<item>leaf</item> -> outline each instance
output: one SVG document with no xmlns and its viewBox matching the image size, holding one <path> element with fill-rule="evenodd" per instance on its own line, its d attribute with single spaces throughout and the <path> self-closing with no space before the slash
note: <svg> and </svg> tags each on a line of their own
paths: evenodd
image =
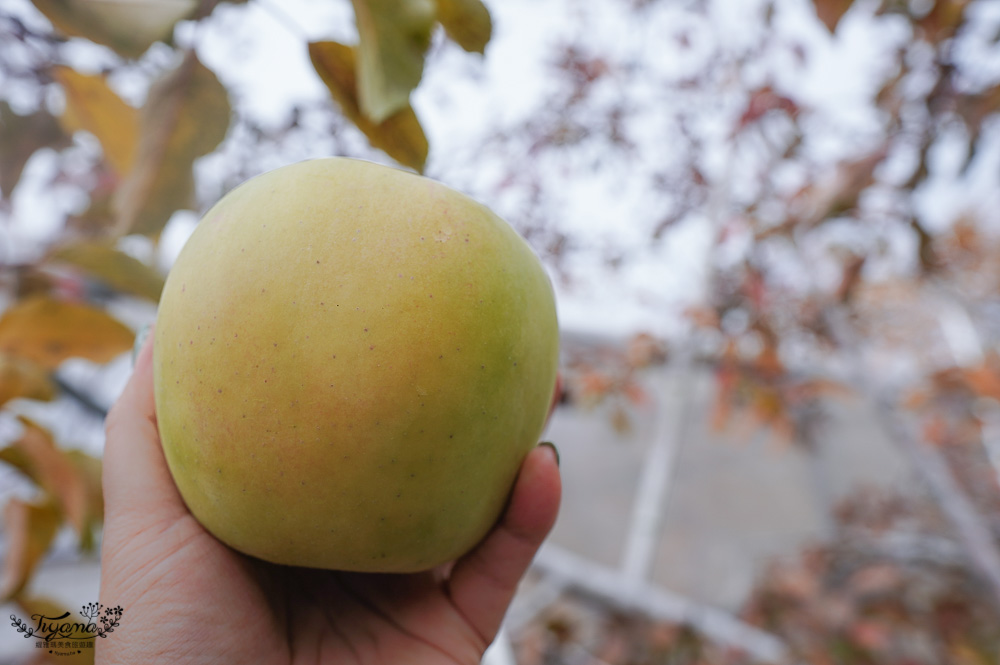
<svg viewBox="0 0 1000 665">
<path fill-rule="evenodd" d="M 954 35 L 965 18 L 964 13 L 966 8 L 969 4 L 969 0 L 936 0 L 932 8 L 917 24 L 922 28 L 925 38 L 933 44 L 938 44 Z"/>
<path fill-rule="evenodd" d="M 18 182 L 29 158 L 40 148 L 47 147 L 58 149 L 68 146 L 70 141 L 61 128 L 57 119 L 46 111 L 41 110 L 27 116 L 20 115 L 14 112 L 7 102 L 0 100 L 0 197 L 9 196 Z"/>
<path fill-rule="evenodd" d="M 56 534 L 61 521 L 58 509 L 53 504 L 32 504 L 17 498 L 11 498 L 4 507 L 4 518 L 6 538 L 6 554 L 0 579 L 0 599 L 9 600 L 24 588 L 38 564 L 44 556 Z"/>
<path fill-rule="evenodd" d="M 22 436 L 10 445 L 0 450 L 0 458 L 13 466 L 53 497 L 63 516 L 81 538 L 85 536 L 93 517 L 89 500 L 91 489 L 88 484 L 88 471 L 78 459 L 75 463 L 67 452 L 57 446 L 53 440 L 51 433 L 27 418 L 18 417 L 24 428 Z"/>
<path fill-rule="evenodd" d="M 76 469 L 78 476 L 82 479 L 85 489 L 85 518 L 83 531 L 80 535 L 80 547 L 84 550 L 90 550 L 94 547 L 93 527 L 102 522 L 104 515 L 104 506 L 102 484 L 102 460 L 78 450 L 69 450 L 64 453 L 69 461 Z"/>
<path fill-rule="evenodd" d="M 862 273 L 867 257 L 864 255 L 852 255 L 845 262 L 841 279 L 834 296 L 837 301 L 843 303 L 847 302 L 851 300 L 861 279 Z"/>
<path fill-rule="evenodd" d="M 157 234 L 177 209 L 193 206 L 194 191 L 193 164 L 197 158 L 213 151 L 225 138 L 230 122 L 231 109 L 226 89 L 212 72 L 199 62 L 194 52 L 190 51 L 180 65 L 153 84 L 141 113 L 139 129 L 140 139 L 134 167 L 116 195 L 115 204 L 118 233 Z"/>
<path fill-rule="evenodd" d="M 409 94 L 418 84 L 422 76 L 425 53 L 429 46 L 435 21 L 435 6 L 433 0 L 352 0 L 359 34 L 359 42 L 357 64 L 358 96 L 362 113 L 376 124 L 409 106 Z"/>
<path fill-rule="evenodd" d="M 488 10 L 481 0 L 437 0 L 437 9 L 438 19 L 444 28 L 448 36 L 467 51 L 483 54 L 486 46 L 490 39 L 492 30 L 492 20 Z"/>
<path fill-rule="evenodd" d="M 683 314 L 695 327 L 699 328 L 718 329 L 720 325 L 720 317 L 718 311 L 713 307 L 697 305 L 698 306 L 691 306 L 684 310 Z"/>
<path fill-rule="evenodd" d="M 316 70 L 347 118 L 352 121 L 368 139 L 371 145 L 383 151 L 399 163 L 422 172 L 428 153 L 428 142 L 414 111 L 409 105 L 380 123 L 374 123 L 361 113 L 358 103 L 355 69 L 355 53 L 353 48 L 336 42 L 328 41 L 309 43 L 309 53 Z"/>
<path fill-rule="evenodd" d="M 66 109 L 61 118 L 62 125 L 69 134 L 81 129 L 95 136 L 100 142 L 107 160 L 119 175 L 126 175 L 132 166 L 138 141 L 138 110 L 124 102 L 108 85 L 105 76 L 82 74 L 68 67 L 60 66 L 53 69 L 53 76 L 63 87 L 66 97 Z"/>
<path fill-rule="evenodd" d="M 752 92 L 746 108 L 738 123 L 738 128 L 742 129 L 759 120 L 770 112 L 776 110 L 784 112 L 789 116 L 795 116 L 799 110 L 798 105 L 791 99 L 778 93 L 770 86 L 764 86 Z"/>
<path fill-rule="evenodd" d="M 610 415 L 610 423 L 615 433 L 621 436 L 626 436 L 632 433 L 633 429 L 632 423 L 629 415 L 622 405 L 615 405 Z"/>
<path fill-rule="evenodd" d="M 33 4 L 44 14 L 58 31 L 68 36 L 81 37 L 109 47 L 125 57 L 136 58 L 143 54 L 152 43 L 171 37 L 174 24 L 187 17 L 197 8 L 198 0 L 32 0 Z"/>
<path fill-rule="evenodd" d="M 637 333 L 629 339 L 626 346 L 625 359 L 628 366 L 634 369 L 638 369 L 661 364 L 667 360 L 667 349 L 665 343 L 648 333 Z"/>
<path fill-rule="evenodd" d="M 29 360 L 6 354 L 0 354 L 0 406 L 15 398 L 24 398 L 43 401 L 51 401 L 55 396 L 56 392 L 55 387 L 45 370 Z"/>
<path fill-rule="evenodd" d="M 80 357 L 97 362 L 106 362 L 132 348 L 134 333 L 123 324 L 100 309 L 88 305 L 62 301 L 43 295 L 30 297 L 15 304 L 0 316 L 0 352 L 11 354 L 31 361 L 46 369 L 54 369 L 67 358 Z"/>
<path fill-rule="evenodd" d="M 164 279 L 155 269 L 118 249 L 109 243 L 98 241 L 81 241 L 55 250 L 49 257 L 50 261 L 70 264 L 80 268 L 119 292 L 126 293 L 157 302 L 163 287 Z"/>
<path fill-rule="evenodd" d="M 817 16 L 824 25 L 829 29 L 831 33 L 834 33 L 839 22 L 843 16 L 853 4 L 853 0 L 814 0 L 815 8 Z"/>
<path fill-rule="evenodd" d="M 114 207 L 114 199 L 120 180 L 112 173 L 102 174 L 101 167 L 110 170 L 109 166 L 105 164 L 96 165 L 95 173 L 97 180 L 94 186 L 89 192 L 90 203 L 88 207 L 77 215 L 71 215 L 67 220 L 67 229 L 73 232 L 67 235 L 90 237 L 104 237 L 114 225 L 116 220 L 116 213 Z"/>
<path fill-rule="evenodd" d="M 802 199 L 804 210 L 798 221 L 805 228 L 810 228 L 829 218 L 839 216 L 856 207 L 861 193 L 875 182 L 875 172 L 885 159 L 888 152 L 888 144 L 883 144 L 867 155 L 856 160 L 841 162 L 833 173 L 827 180 L 805 188 L 797 197 Z"/>
</svg>

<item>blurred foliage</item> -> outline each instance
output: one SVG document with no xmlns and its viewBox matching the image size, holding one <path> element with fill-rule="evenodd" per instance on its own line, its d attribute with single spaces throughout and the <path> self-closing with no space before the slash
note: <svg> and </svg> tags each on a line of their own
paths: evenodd
<svg viewBox="0 0 1000 665">
<path fill-rule="evenodd" d="M 762 573 L 756 587 L 739 614 L 742 619 L 786 640 L 789 662 L 818 665 L 988 665 L 1000 659 L 1000 612 L 979 590 L 979 582 L 947 534 L 946 522 L 934 505 L 873 490 L 860 493 L 837 508 L 837 537 L 828 544 L 814 545 L 798 555 L 777 561 Z M 662 621 L 614 608 L 581 592 L 569 589 L 514 638 L 520 665 L 557 665 L 594 661 L 611 665 L 764 665 L 735 647 L 717 645 L 689 626 Z"/>
<path fill-rule="evenodd" d="M 990 3 L 975 0 L 883 1 L 814 0 L 817 35 L 789 29 L 796 11 L 778 2 L 753 3 L 740 38 L 713 27 L 710 3 L 692 3 L 676 9 L 675 51 L 691 56 L 682 67 L 660 69 L 581 36 L 564 40 L 550 63 L 558 84 L 525 122 L 505 127 L 491 138 L 494 149 L 514 153 L 514 146 L 530 146 L 493 180 L 496 188 L 524 200 L 522 216 L 569 288 L 577 278 L 568 264 L 576 251 L 596 251 L 559 225 L 560 186 L 566 179 L 628 167 L 628 183 L 652 193 L 631 225 L 646 230 L 652 247 L 686 224 L 709 227 L 707 285 L 690 278 L 691 291 L 708 294 L 685 312 L 686 334 L 662 343 L 663 357 L 705 368 L 715 376 L 711 425 L 748 437 L 761 430 L 788 444 L 813 448 L 830 400 L 864 400 L 890 439 L 920 473 L 936 503 L 896 516 L 918 543 L 944 542 L 951 558 L 913 562 L 909 550 L 877 549 L 886 534 L 870 529 L 876 516 L 855 506 L 851 524 L 842 524 L 830 542 L 776 567 L 761 580 L 744 618 L 784 640 L 798 662 L 849 664 L 993 663 L 1000 653 L 1000 396 L 1000 251 L 995 198 L 964 196 L 976 180 L 1000 189 L 994 156 L 1000 135 L 1000 81 L 996 16 Z M 746 657 L 711 644 L 691 628 L 654 625 L 638 616 L 617 617 L 601 606 L 602 625 L 575 634 L 564 618 L 531 626 L 522 637 L 523 662 L 749 663 Z M 567 399 L 581 406 L 607 408 L 613 425 L 623 432 L 650 385 L 645 367 L 627 359 L 628 345 L 648 343 L 642 337 L 567 354 Z M 844 119 L 836 102 L 823 104 L 795 85 L 812 60 L 858 39 L 858 24 L 887 37 L 879 62 L 870 62 L 869 120 L 862 131 Z M 623 271 L 638 251 L 606 249 L 608 268 Z M 639 18 L 665 5 L 647 1 L 630 3 Z M 644 145 L 651 125 L 660 130 L 661 141 Z M 646 115 L 651 104 L 659 104 L 656 120 Z"/>
<path fill-rule="evenodd" d="M 209 20 L 218 0 L 155 3 L 94 2 L 79 0 L 34 0 L 30 5 L 0 7 L 0 71 L 9 95 L 0 90 L 0 212 L 8 212 L 26 165 L 32 157 L 50 150 L 61 159 L 49 188 L 68 182 L 86 194 L 90 206 L 66 219 L 41 250 L 27 255 L 6 247 L 0 267 L 0 407 L 16 415 L 19 400 L 51 401 L 63 394 L 82 398 L 58 377 L 62 363 L 73 358 L 104 364 L 132 348 L 135 333 L 112 313 L 110 305 L 135 299 L 156 303 L 163 285 L 163 274 L 146 256 L 129 251 L 128 237 L 140 235 L 154 248 L 166 224 L 178 210 L 198 210 L 194 166 L 198 159 L 217 150 L 229 133 L 252 126 L 230 104 L 231 92 L 195 54 L 199 44 L 174 40 L 179 24 Z M 482 54 L 491 32 L 490 15 L 477 0 L 353 0 L 359 42 L 352 46 L 329 41 L 308 44 L 317 77 L 328 86 L 332 97 L 322 112 L 335 117 L 333 102 L 373 145 L 412 170 L 422 171 L 429 146 L 408 98 L 421 79 L 431 36 L 439 27 L 463 49 Z M 83 551 L 92 548 L 103 514 L 100 459 L 59 445 L 47 429 L 19 415 L 20 436 L 0 450 L 0 460 L 35 488 L 33 495 L 10 497 L 3 511 L 5 552 L 0 577 L 0 601 L 14 600 L 27 610 L 51 602 L 31 596 L 31 577 L 63 529 L 71 529 Z M 106 47 L 100 72 L 74 57 L 72 48 L 81 40 Z M 121 74 L 143 81 L 147 89 L 139 106 L 111 82 Z M 83 171 L 67 167 L 81 141 L 95 141 L 100 150 Z M 92 648 L 72 658 L 92 663 Z"/>
<path fill-rule="evenodd" d="M 1000 363 L 990 350 L 1000 342 L 1000 251 L 995 210 L 955 209 L 953 223 L 934 226 L 921 215 L 922 203 L 942 178 L 958 181 L 979 168 L 998 136 L 1000 72 L 978 70 L 965 54 L 971 42 L 995 54 L 997 41 L 976 32 L 988 0 L 813 0 L 816 26 L 835 42 L 855 19 L 908 35 L 896 51 L 872 68 L 874 128 L 860 136 L 785 82 L 775 68 L 809 58 L 802 42 L 773 38 L 786 4 L 763 0 L 751 40 L 720 40 L 693 66 L 665 76 L 648 63 L 619 61 L 586 34 L 562 41 L 549 62 L 553 82 L 541 106 L 523 124 L 499 128 L 480 151 L 504 155 L 494 188 L 524 200 L 520 227 L 565 280 L 562 263 L 581 243 L 559 224 L 558 178 L 604 164 L 637 166 L 627 174 L 657 195 L 648 219 L 632 220 L 654 246 L 691 218 L 713 220 L 707 298 L 685 314 L 698 348 L 675 348 L 649 335 L 638 335 L 620 349 L 567 357 L 564 400 L 586 406 L 609 404 L 613 426 L 628 431 L 631 410 L 651 400 L 643 379 L 647 370 L 679 356 L 710 367 L 716 376 L 715 427 L 766 428 L 792 444 L 808 444 L 821 401 L 864 389 L 842 371 L 845 364 L 862 368 L 866 383 L 888 389 L 890 408 L 910 414 L 976 510 L 973 525 L 988 529 L 987 557 L 997 551 L 997 486 L 1000 463 Z M 223 150 L 238 171 L 312 121 L 321 137 L 353 132 L 401 164 L 420 173 L 428 159 L 428 141 L 410 101 L 435 34 L 442 34 L 469 53 L 483 53 L 493 31 L 489 12 L 480 0 L 351 0 L 358 42 L 303 41 L 316 76 L 331 93 L 322 108 L 295 108 L 285 126 L 267 129 L 240 113 L 232 90 L 197 56 L 199 33 L 180 29 L 210 20 L 220 3 L 239 13 L 254 3 L 202 0 L 155 3 L 33 0 L 32 5 L 0 7 L 0 213 L 9 213 L 26 165 L 36 154 L 56 156 L 47 192 L 69 183 L 87 200 L 38 251 L 4 253 L 0 276 L 0 407 L 13 415 L 19 400 L 51 401 L 65 391 L 58 369 L 70 357 L 103 364 L 131 348 L 134 333 L 111 313 L 116 302 L 157 301 L 164 277 L 150 259 L 132 252 L 136 235 L 155 248 L 168 221 L 180 210 L 197 210 L 195 164 Z M 872 511 L 854 506 L 841 531 L 864 527 L 867 535 L 821 547 L 763 577 L 745 618 L 780 635 L 800 658 L 812 663 L 995 663 L 998 590 L 973 565 L 908 559 L 906 552 L 873 549 Z M 40 424 L 21 418 L 18 438 L 0 451 L 0 459 L 35 486 L 34 496 L 11 499 L 4 511 L 7 550 L 0 576 L 0 598 L 30 605 L 30 577 L 62 528 L 71 530 L 85 549 L 101 520 L 100 460 L 59 445 Z M 602 623 L 582 641 L 571 616 L 548 616 L 521 640 L 522 662 L 743 663 L 742 656 L 713 646 L 687 627 L 657 625 L 600 608 Z M 928 538 L 954 536 L 954 516 L 931 507 L 899 509 Z M 79 65 L 72 53 L 82 42 L 103 49 L 100 72 Z M 682 21 L 669 37 L 679 53 L 691 50 L 699 35 Z M 620 5 L 638 26 L 658 0 L 633 0 Z M 964 145 L 956 164 L 944 175 L 936 154 L 958 141 Z M 650 108 L 670 138 L 653 142 L 635 126 L 648 123 Z M 726 107 L 724 131 L 706 130 L 705 114 Z M 951 541 L 965 564 L 983 559 L 960 537 Z M 707 20 L 709 3 L 675 3 L 697 20 Z M 903 385 L 882 385 L 900 364 L 909 368 Z M 632 257 L 609 251 L 605 262 L 617 270 Z M 123 94 L 122 78 L 138 83 L 139 94 Z M 861 345 L 835 325 L 844 320 Z"/>
</svg>

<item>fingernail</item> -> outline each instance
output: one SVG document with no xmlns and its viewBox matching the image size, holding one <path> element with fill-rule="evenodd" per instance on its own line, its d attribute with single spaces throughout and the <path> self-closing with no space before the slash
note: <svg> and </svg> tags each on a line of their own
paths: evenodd
<svg viewBox="0 0 1000 665">
<path fill-rule="evenodd" d="M 131 364 L 134 369 L 139 352 L 141 349 L 143 344 L 151 331 L 151 324 L 147 324 L 138 331 L 135 337 L 134 343 L 131 356 Z"/>
<path fill-rule="evenodd" d="M 560 456 L 557 448 L 553 442 L 549 441 L 544 441 L 537 444 L 540 446 L 545 446 L 551 449 L 558 467 L 560 464 Z"/>
</svg>

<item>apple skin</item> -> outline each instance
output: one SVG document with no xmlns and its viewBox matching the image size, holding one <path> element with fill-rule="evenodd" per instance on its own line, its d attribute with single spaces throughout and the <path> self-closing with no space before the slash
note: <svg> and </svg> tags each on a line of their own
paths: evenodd
<svg viewBox="0 0 1000 665">
<path fill-rule="evenodd" d="M 154 382 L 158 425 L 168 466 L 188 509 L 212 534 L 238 551 L 279 564 L 354 571 L 405 572 L 424 570 L 459 557 L 481 540 L 499 518 L 521 464 L 545 427 L 557 379 L 558 329 L 552 284 L 524 239 L 485 206 L 430 179 L 361 160 L 330 158 L 296 163 L 253 178 L 223 197 L 202 219 L 169 273 L 159 307 L 154 346 Z"/>
</svg>

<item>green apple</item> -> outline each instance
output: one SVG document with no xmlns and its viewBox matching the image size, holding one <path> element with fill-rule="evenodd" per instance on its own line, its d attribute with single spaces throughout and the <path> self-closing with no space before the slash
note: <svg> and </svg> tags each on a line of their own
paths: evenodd
<svg viewBox="0 0 1000 665">
<path fill-rule="evenodd" d="M 160 303 L 154 344 L 154 374 L 157 418 L 166 460 L 180 493 L 193 515 L 221 541 L 246 554 L 281 564 L 356 571 L 406 572 L 430 568 L 466 553 L 489 531 L 503 509 L 521 463 L 544 429 L 557 376 L 558 332 L 552 284 L 524 239 L 485 206 L 430 179 L 365 161 L 332 158 L 301 162 L 255 177 L 222 198 L 202 219 L 169 274 Z"/>
</svg>

